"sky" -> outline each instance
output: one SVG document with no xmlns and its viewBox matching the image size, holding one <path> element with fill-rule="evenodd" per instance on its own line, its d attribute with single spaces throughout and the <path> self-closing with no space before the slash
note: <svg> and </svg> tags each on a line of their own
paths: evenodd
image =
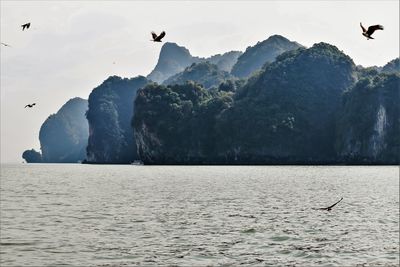
<svg viewBox="0 0 400 267">
<path fill-rule="evenodd" d="M 1 121 L 1 152 L 0 161 L 5 164 L 22 162 L 22 151 L 33 148 L 40 151 L 39 134 L 40 127 L 49 115 L 55 113 L 65 102 L 74 97 L 88 98 L 91 91 L 109 76 L 133 77 L 150 73 L 156 64 L 162 44 L 150 42 L 150 32 L 167 31 L 164 41 L 176 43 L 189 49 L 192 55 L 204 57 L 233 50 L 243 51 L 248 47 L 266 39 L 271 35 L 278 34 L 308 47 L 319 42 L 326 42 L 334 45 L 352 58 L 357 65 L 370 66 L 381 66 L 399 56 L 399 1 L 225 1 L 8 1 L 0 0 L 0 39 L 13 47 L 1 46 L 0 55 Z M 367 40 L 361 34 L 360 21 L 365 25 L 382 24 L 385 29 L 374 34 L 375 40 Z M 22 32 L 20 25 L 31 22 L 31 28 Z M 37 102 L 34 109 L 24 109 L 25 104 Z"/>
</svg>

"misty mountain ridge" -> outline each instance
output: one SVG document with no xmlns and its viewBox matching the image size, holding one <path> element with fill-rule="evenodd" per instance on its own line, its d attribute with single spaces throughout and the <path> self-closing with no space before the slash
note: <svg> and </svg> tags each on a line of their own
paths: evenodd
<svg viewBox="0 0 400 267">
<path fill-rule="evenodd" d="M 258 42 L 256 45 L 247 47 L 246 52 L 232 51 L 221 54 L 214 55 L 207 58 L 192 56 L 187 48 L 178 45 L 174 43 L 167 42 L 162 46 L 157 64 L 151 73 L 146 77 L 149 79 L 158 83 L 161 83 L 170 77 L 182 71 L 192 64 L 207 61 L 218 66 L 220 70 L 226 71 L 237 77 L 243 78 L 247 77 L 259 69 L 267 62 L 272 62 L 276 57 L 284 52 L 296 49 L 303 46 L 295 42 L 293 42 L 280 35 L 274 35 L 261 42 Z"/>
<path fill-rule="evenodd" d="M 399 121 L 393 102 L 386 99 L 399 97 L 393 86 L 400 81 L 399 59 L 394 59 L 382 67 L 368 67 L 356 66 L 351 58 L 334 46 L 326 43 L 318 43 L 306 48 L 279 35 L 274 35 L 265 40 L 247 48 L 244 53 L 233 51 L 204 58 L 192 56 L 189 50 L 174 43 L 165 43 L 161 49 L 159 59 L 154 69 L 147 77 L 140 76 L 130 79 L 111 76 L 93 90 L 89 98 L 87 120 L 83 123 L 78 115 L 76 121 L 87 129 L 86 163 L 129 163 L 135 160 L 141 160 L 148 164 L 263 164 L 296 163 L 309 164 L 350 162 L 354 164 L 375 163 L 383 164 L 397 162 L 396 153 L 399 142 L 397 125 Z M 37 162 L 47 157 L 33 150 L 26 150 L 23 156 Z M 63 134 L 55 131 L 53 135 L 41 136 L 41 143 L 53 143 Z M 356 124 L 357 114 L 363 114 L 376 124 Z M 60 126 L 60 130 L 72 135 L 68 127 Z M 375 92 L 366 98 L 366 92 Z M 362 129 L 371 129 L 363 135 Z M 375 96 L 381 100 L 372 102 Z M 360 104 L 366 105 L 364 111 Z M 341 114 L 342 119 L 336 118 Z"/>
<path fill-rule="evenodd" d="M 190 66 L 184 69 L 184 71 L 174 75 L 170 77 L 162 83 L 165 85 L 179 84 L 183 84 L 189 81 L 193 81 L 203 85 L 206 88 L 216 87 L 226 80 L 234 78 L 227 72 L 219 69 L 217 65 L 213 64 L 208 61 L 203 62 L 194 63 Z"/>
<path fill-rule="evenodd" d="M 267 39 L 261 42 L 258 42 L 256 45 L 247 47 L 245 51 L 238 59 L 236 63 L 233 67 L 231 72 L 234 76 L 242 78 L 246 78 L 256 71 L 261 69 L 264 64 L 273 62 L 277 56 L 285 52 L 289 51 L 294 50 L 303 46 L 297 43 L 298 42 L 293 42 L 284 37 L 280 35 L 272 35 Z"/>
</svg>

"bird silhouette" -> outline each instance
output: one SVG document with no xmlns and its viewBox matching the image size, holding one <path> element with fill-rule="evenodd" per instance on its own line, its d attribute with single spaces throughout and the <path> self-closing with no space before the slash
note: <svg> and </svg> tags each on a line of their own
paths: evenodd
<svg viewBox="0 0 400 267">
<path fill-rule="evenodd" d="M 374 39 L 371 35 L 377 30 L 382 30 L 385 28 L 381 25 L 373 25 L 368 27 L 368 30 L 365 29 L 361 23 L 360 21 L 360 28 L 361 26 L 363 33 L 362 31 L 362 35 L 366 37 L 368 39 L 366 40 L 373 39 Z"/>
<path fill-rule="evenodd" d="M 11 45 L 1 42 L 1 44 L 7 47 L 11 47 Z"/>
<path fill-rule="evenodd" d="M 331 211 L 332 208 L 340 202 L 342 201 L 343 197 L 341 199 L 332 205 L 328 207 L 324 208 L 312 208 L 315 210 L 322 210 Z"/>
<path fill-rule="evenodd" d="M 23 32 L 25 29 L 29 29 L 30 25 L 30 23 L 26 23 L 22 25 L 21 25 Z"/>
<path fill-rule="evenodd" d="M 158 35 L 154 32 L 151 32 L 153 40 L 150 41 L 157 42 L 162 42 L 161 39 L 166 35 L 165 31 L 163 31 L 159 34 L 161 35 L 156 36 Z"/>
<path fill-rule="evenodd" d="M 27 108 L 31 108 L 37 104 L 35 103 L 31 103 L 33 104 L 27 104 L 25 107 L 25 108 L 29 107 Z"/>
</svg>

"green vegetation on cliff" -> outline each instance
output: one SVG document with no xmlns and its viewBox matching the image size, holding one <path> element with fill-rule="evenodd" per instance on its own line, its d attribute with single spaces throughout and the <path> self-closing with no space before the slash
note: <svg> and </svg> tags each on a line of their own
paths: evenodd
<svg viewBox="0 0 400 267">
<path fill-rule="evenodd" d="M 133 123 L 138 150 L 141 159 L 148 163 L 176 164 L 177 163 L 204 163 L 212 161 L 215 157 L 215 132 L 214 128 L 216 119 L 215 115 L 232 103 L 231 93 L 225 92 L 212 92 L 205 90 L 202 86 L 193 82 L 189 82 L 183 85 L 177 85 L 167 86 L 152 84 L 139 91 L 135 103 L 135 113 Z"/>
<path fill-rule="evenodd" d="M 193 81 L 202 85 L 206 88 L 216 87 L 217 86 L 228 79 L 232 78 L 228 72 L 219 70 L 217 66 L 208 62 L 202 62 L 200 63 L 194 63 L 189 67 L 187 67 L 184 71 L 173 76 L 167 79 L 163 84 L 165 85 L 180 84 L 184 84 L 188 81 Z"/>
<path fill-rule="evenodd" d="M 129 163 L 137 159 L 136 144 L 133 138 L 133 131 L 131 127 L 131 122 L 133 115 L 133 105 L 137 90 L 146 85 L 148 81 L 145 77 L 140 76 L 130 79 L 113 76 L 107 79 L 99 86 L 93 90 L 89 97 L 89 108 L 87 114 L 87 119 L 89 123 L 89 136 L 87 150 L 87 162 L 92 163 Z"/>
<path fill-rule="evenodd" d="M 399 58 L 395 59 L 382 67 L 369 67 L 355 66 L 353 60 L 333 45 L 321 43 L 305 48 L 280 36 L 272 36 L 266 40 L 248 48 L 245 53 L 232 51 L 207 58 L 193 57 L 186 48 L 168 42 L 162 47 L 157 65 L 148 77 L 155 83 L 141 76 L 129 80 L 114 76 L 110 77 L 90 93 L 87 117 L 89 124 L 83 119 L 87 103 L 81 107 L 68 103 L 56 114 L 50 116 L 42 126 L 40 137 L 43 155 L 33 150 L 26 150 L 23 155 L 27 162 L 76 162 L 85 158 L 84 153 L 87 143 L 86 162 L 114 164 L 140 160 L 148 164 L 306 164 L 342 163 L 363 164 L 396 164 L 400 162 Z"/>
<path fill-rule="evenodd" d="M 384 66 L 382 68 L 382 72 L 390 74 L 391 73 L 400 73 L 400 59 L 398 58 L 395 59 L 389 62 Z"/>
<path fill-rule="evenodd" d="M 229 80 L 219 86 L 216 90 L 208 91 L 193 82 L 184 85 L 164 86 L 151 85 L 139 91 L 136 101 L 134 121 L 133 125 L 140 158 L 147 163 L 228 163 L 247 164 L 284 162 L 289 163 L 307 162 L 312 163 L 325 162 L 335 160 L 335 113 L 339 106 L 342 93 L 354 83 L 356 75 L 356 68 L 352 60 L 332 45 L 320 43 L 308 49 L 303 48 L 285 53 L 278 57 L 274 63 L 264 65 L 263 70 L 251 77 L 246 84 L 238 86 L 237 90 L 223 90 L 223 88 L 235 88 L 235 83 Z"/>
<path fill-rule="evenodd" d="M 266 66 L 264 70 L 252 77 L 244 87 L 236 93 L 234 105 L 220 114 L 217 130 L 221 141 L 217 145 L 221 151 L 232 161 L 251 163 L 262 163 L 267 161 L 304 162 L 323 162 L 334 158 L 334 140 L 335 111 L 339 105 L 342 92 L 353 83 L 353 79 L 355 67 L 351 59 L 333 46 L 323 43 L 319 43 L 308 49 L 300 49 L 288 52 L 277 57 L 276 61 Z"/>
<path fill-rule="evenodd" d="M 337 139 L 336 146 L 337 152 L 346 162 L 365 163 L 388 163 L 395 164 L 399 163 L 400 141 L 400 110 L 399 106 L 400 92 L 400 74 L 378 74 L 378 75 L 367 77 L 360 80 L 354 87 L 347 91 L 343 98 L 343 103 L 339 111 L 337 125 Z"/>
</svg>

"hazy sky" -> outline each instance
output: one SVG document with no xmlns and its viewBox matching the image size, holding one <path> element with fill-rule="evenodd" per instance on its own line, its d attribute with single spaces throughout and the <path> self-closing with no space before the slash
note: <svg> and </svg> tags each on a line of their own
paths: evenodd
<svg viewBox="0 0 400 267">
<path fill-rule="evenodd" d="M 8 43 L 13 47 L 1 47 L 1 162 L 22 162 L 21 154 L 26 149 L 40 149 L 38 137 L 41 124 L 50 114 L 54 113 L 69 99 L 77 96 L 87 99 L 90 92 L 110 75 L 129 77 L 148 74 L 156 63 L 162 43 L 150 42 L 150 31 L 167 31 L 164 41 L 175 42 L 188 48 L 193 56 L 207 56 L 232 50 L 244 51 L 247 47 L 265 39 L 274 34 L 279 34 L 308 47 L 317 42 L 327 42 L 333 44 L 353 58 L 356 64 L 367 66 L 376 65 L 381 66 L 399 56 L 399 1 L 226 1 L 42 1 L 1 1 L 1 42 Z M 375 33 L 376 39 L 367 41 L 361 34 L 359 22 L 366 26 L 379 23 L 386 29 Z M 31 21 L 31 29 L 22 32 L 20 25 Z M 34 109 L 23 109 L 26 103 L 38 102 Z"/>
</svg>

